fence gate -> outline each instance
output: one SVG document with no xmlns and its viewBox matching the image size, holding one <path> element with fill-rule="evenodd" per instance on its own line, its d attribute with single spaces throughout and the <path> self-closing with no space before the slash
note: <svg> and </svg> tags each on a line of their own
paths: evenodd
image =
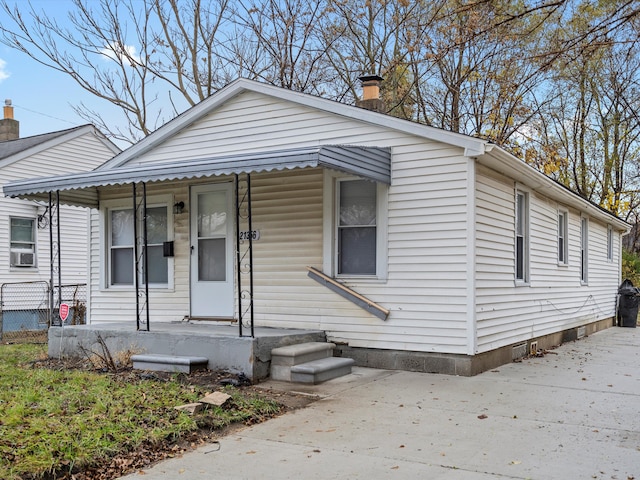
<svg viewBox="0 0 640 480">
<path fill-rule="evenodd" d="M 0 285 L 0 339 L 3 343 L 12 342 L 46 342 L 48 337 L 48 328 L 52 325 L 61 325 L 57 309 L 51 309 L 49 300 L 53 297 L 54 305 L 62 303 L 69 303 L 70 309 L 67 324 L 84 324 L 86 320 L 86 284 L 55 286 L 52 294 L 48 281 L 42 281 L 31 282 L 5 283 Z"/>
</svg>

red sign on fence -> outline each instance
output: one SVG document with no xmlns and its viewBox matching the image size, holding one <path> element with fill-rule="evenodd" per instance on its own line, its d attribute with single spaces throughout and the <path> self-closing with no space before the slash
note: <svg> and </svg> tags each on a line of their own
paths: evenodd
<svg viewBox="0 0 640 480">
<path fill-rule="evenodd" d="M 59 315 L 63 323 L 67 320 L 69 313 L 69 305 L 65 303 L 61 303 L 60 306 L 59 311 Z"/>
</svg>

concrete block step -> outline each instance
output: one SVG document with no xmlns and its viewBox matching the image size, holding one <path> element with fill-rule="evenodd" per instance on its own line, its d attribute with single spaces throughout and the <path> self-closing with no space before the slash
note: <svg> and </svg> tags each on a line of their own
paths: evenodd
<svg viewBox="0 0 640 480">
<path fill-rule="evenodd" d="M 291 381 L 299 383 L 315 384 L 323 382 L 331 379 L 350 374 L 355 361 L 351 358 L 337 357 L 329 357 L 297 365 L 291 367 Z"/>
<path fill-rule="evenodd" d="M 276 365 L 291 366 L 311 361 L 322 358 L 331 357 L 336 344 L 327 342 L 308 342 L 306 343 L 296 344 L 283 347 L 274 348 L 271 352 L 271 365 Z"/>
<path fill-rule="evenodd" d="M 208 358 L 204 357 L 186 356 L 177 356 L 158 354 L 138 354 L 131 357 L 134 369 L 143 370 L 190 373 L 199 370 L 207 369 Z"/>
</svg>

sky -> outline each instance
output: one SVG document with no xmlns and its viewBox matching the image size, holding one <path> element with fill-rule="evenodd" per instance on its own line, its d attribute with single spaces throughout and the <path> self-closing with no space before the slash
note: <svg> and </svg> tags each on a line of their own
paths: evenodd
<svg viewBox="0 0 640 480">
<path fill-rule="evenodd" d="M 71 105 L 82 102 L 98 111 L 107 110 L 105 102 L 100 101 L 77 85 L 71 77 L 41 65 L 27 55 L 0 44 L 0 103 L 4 106 L 6 99 L 11 99 L 14 109 L 14 118 L 20 122 L 20 138 L 66 129 L 88 123 L 76 114 Z M 69 0 L 30 0 L 36 9 L 55 14 L 57 19 L 64 20 L 72 5 Z M 6 23 L 6 14 L 0 9 L 0 23 Z M 26 0 L 15 0 L 18 4 L 27 3 Z"/>
</svg>

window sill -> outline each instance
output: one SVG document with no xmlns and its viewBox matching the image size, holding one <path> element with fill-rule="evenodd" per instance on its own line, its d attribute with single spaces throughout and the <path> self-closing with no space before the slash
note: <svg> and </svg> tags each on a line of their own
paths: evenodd
<svg viewBox="0 0 640 480">
<path fill-rule="evenodd" d="M 132 285 L 109 285 L 111 286 L 103 287 L 99 291 L 105 292 L 109 291 L 113 291 L 134 292 L 136 288 Z M 156 290 L 154 291 L 162 290 L 170 292 L 174 292 L 174 288 L 168 285 L 149 285 L 149 290 Z M 139 290 L 144 290 L 145 286 L 143 284 L 139 286 Z"/>
<path fill-rule="evenodd" d="M 352 285 L 363 284 L 386 284 L 388 279 L 384 278 L 364 276 L 336 276 L 335 279 L 346 284 Z"/>
</svg>

